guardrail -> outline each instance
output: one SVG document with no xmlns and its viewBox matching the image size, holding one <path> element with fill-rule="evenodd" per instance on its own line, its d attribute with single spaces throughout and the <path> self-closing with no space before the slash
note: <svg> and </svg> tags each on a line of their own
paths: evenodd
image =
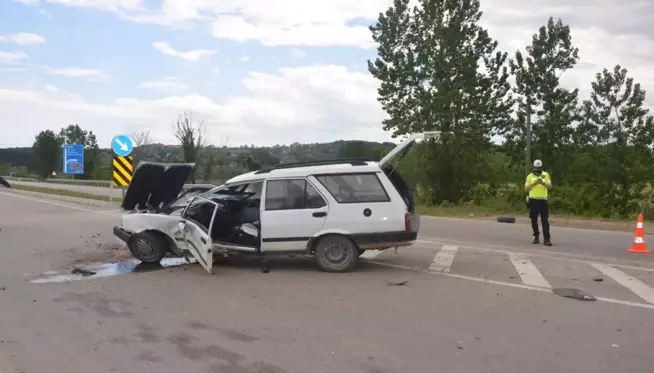
<svg viewBox="0 0 654 373">
<path fill-rule="evenodd" d="M 25 181 L 40 182 L 45 183 L 60 184 L 81 185 L 99 187 L 113 188 L 113 183 L 108 180 L 86 180 L 64 179 L 52 179 L 38 180 L 34 178 L 28 177 L 21 177 L 3 176 L 6 180 Z"/>
<path fill-rule="evenodd" d="M 28 177 L 23 177 L 3 176 L 6 180 L 11 181 L 41 183 L 69 185 L 76 185 L 98 187 L 110 188 L 114 188 L 112 182 L 107 180 L 81 180 L 49 179 L 41 181 L 34 178 Z M 183 189 L 184 190 L 194 187 L 205 187 L 212 188 L 218 186 L 214 184 L 196 183 L 194 184 L 184 184 Z M 127 188 L 115 188 L 123 191 Z"/>
</svg>

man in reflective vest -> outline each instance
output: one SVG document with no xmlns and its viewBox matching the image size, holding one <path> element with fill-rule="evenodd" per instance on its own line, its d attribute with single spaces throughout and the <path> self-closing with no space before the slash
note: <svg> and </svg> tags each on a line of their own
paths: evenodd
<svg viewBox="0 0 654 373">
<path fill-rule="evenodd" d="M 533 162 L 533 172 L 527 175 L 524 188 L 528 195 L 527 205 L 529 209 L 529 214 L 533 232 L 533 244 L 539 244 L 539 236 L 538 217 L 540 214 L 543 231 L 544 243 L 547 246 L 552 246 L 550 239 L 550 233 L 548 217 L 549 213 L 548 202 L 548 193 L 552 186 L 550 175 L 543 170 L 543 165 L 541 160 L 538 159 Z"/>
</svg>

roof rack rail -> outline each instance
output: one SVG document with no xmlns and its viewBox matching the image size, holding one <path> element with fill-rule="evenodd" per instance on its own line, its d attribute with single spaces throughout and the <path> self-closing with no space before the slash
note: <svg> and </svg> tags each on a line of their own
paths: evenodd
<svg viewBox="0 0 654 373">
<path fill-rule="evenodd" d="M 344 164 L 349 164 L 353 166 L 364 166 L 368 164 L 365 162 L 374 162 L 370 159 L 357 158 L 352 159 L 344 159 L 322 160 L 311 161 L 301 162 L 296 162 L 281 164 L 268 168 L 259 170 L 254 173 L 259 174 L 266 173 L 270 172 L 274 170 L 283 169 L 304 167 L 319 166 L 331 165 Z"/>
</svg>

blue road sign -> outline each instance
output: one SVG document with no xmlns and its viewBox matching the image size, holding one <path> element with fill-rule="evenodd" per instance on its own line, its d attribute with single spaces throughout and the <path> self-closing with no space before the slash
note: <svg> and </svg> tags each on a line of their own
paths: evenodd
<svg viewBox="0 0 654 373">
<path fill-rule="evenodd" d="M 133 150 L 133 141 L 129 136 L 125 135 L 116 135 L 112 140 L 112 150 L 116 155 L 125 157 L 130 155 Z"/>
<path fill-rule="evenodd" d="M 66 144 L 63 148 L 63 174 L 84 174 L 84 146 L 80 144 Z"/>
</svg>

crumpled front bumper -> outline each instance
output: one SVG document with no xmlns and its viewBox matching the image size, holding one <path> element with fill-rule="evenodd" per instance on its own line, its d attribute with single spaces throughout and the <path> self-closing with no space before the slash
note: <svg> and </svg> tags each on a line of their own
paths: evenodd
<svg viewBox="0 0 654 373">
<path fill-rule="evenodd" d="M 114 226 L 113 231 L 114 235 L 119 239 L 125 243 L 127 243 L 129 240 L 133 235 L 133 233 L 124 229 L 120 226 Z"/>
</svg>

